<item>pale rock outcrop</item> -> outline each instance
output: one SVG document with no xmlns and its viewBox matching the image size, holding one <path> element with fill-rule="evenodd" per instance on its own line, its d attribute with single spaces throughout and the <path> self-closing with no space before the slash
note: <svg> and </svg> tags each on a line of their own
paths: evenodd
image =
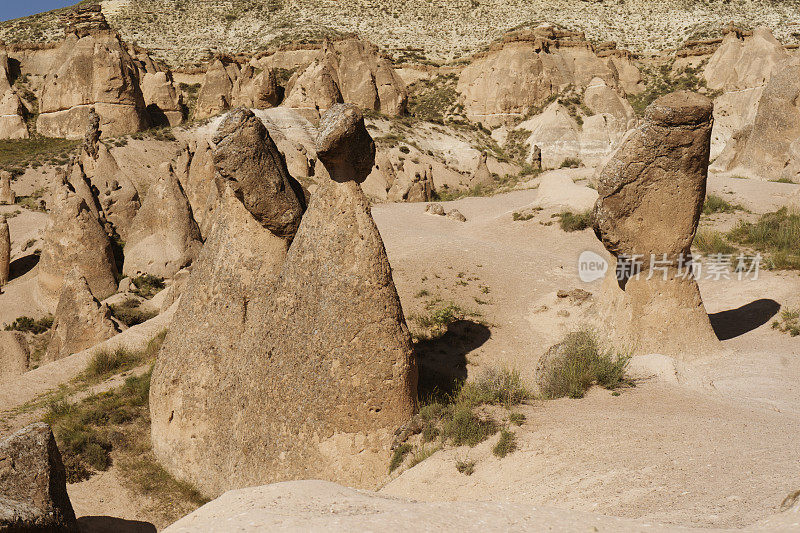
<svg viewBox="0 0 800 533">
<path fill-rule="evenodd" d="M 570 87 L 579 91 L 588 86 L 593 78 L 601 78 L 609 86 L 622 91 L 619 81 L 619 68 L 615 65 L 627 62 L 626 75 L 630 78 L 632 70 L 637 68 L 622 54 L 611 63 L 604 61 L 590 43 L 586 42 L 582 34 L 558 31 L 549 26 L 542 26 L 532 31 L 518 32 L 507 35 L 502 42 L 492 46 L 486 54 L 479 56 L 462 71 L 457 86 L 458 91 L 463 97 L 465 112 L 470 120 L 492 127 L 506 124 L 526 115 L 530 111 L 545 104 L 548 99 Z"/>
<path fill-rule="evenodd" d="M 68 26 L 66 37 L 54 52 L 53 69 L 46 76 L 40 98 L 40 113 L 37 123 L 37 130 L 40 134 L 51 137 L 82 138 L 89 122 L 89 108 L 94 107 L 101 118 L 103 136 L 119 136 L 136 132 L 145 129 L 148 125 L 146 110 L 137 69 L 125 46 L 116 34 L 108 29 L 104 23 L 88 21 L 85 26 L 78 25 Z"/>
<path fill-rule="evenodd" d="M 86 279 L 93 295 L 103 300 L 117 291 L 117 271 L 110 241 L 107 234 L 84 200 L 78 196 L 70 185 L 65 182 L 56 186 L 51 194 L 50 218 L 44 231 L 41 258 L 38 264 L 38 274 L 34 291 L 34 297 L 41 306 L 51 312 L 55 310 L 61 291 L 64 278 L 72 269 L 77 267 Z"/>
<path fill-rule="evenodd" d="M 207 140 L 199 139 L 190 142 L 181 149 L 177 158 L 173 164 L 176 175 L 184 191 L 191 207 L 193 217 L 197 224 L 202 238 L 207 238 L 214 220 L 213 214 L 220 201 L 221 196 L 215 181 L 215 172 L 212 148 Z"/>
<path fill-rule="evenodd" d="M 30 355 L 28 345 L 23 334 L 12 331 L 0 331 L 0 382 L 20 375 L 24 373 L 29 369 Z"/>
<path fill-rule="evenodd" d="M 11 244 L 10 233 L 8 223 L 5 217 L 0 218 L 0 291 L 9 282 L 10 276 L 11 248 Z"/>
<path fill-rule="evenodd" d="M 567 107 L 558 101 L 550 103 L 542 113 L 520 123 L 515 129 L 530 131 L 525 143 L 530 149 L 528 160 L 535 167 L 538 162 L 539 167 L 558 168 L 566 158 L 577 159 L 587 165 L 595 165 L 607 158 L 620 143 L 628 130 L 636 124 L 635 114 L 630 104 L 618 91 L 608 85 L 602 78 L 596 77 L 589 82 L 583 94 L 583 102 L 588 111 L 576 109 L 571 113 Z M 533 147 L 539 147 L 538 154 Z M 579 123 L 576 116 L 581 116 Z"/>
<path fill-rule="evenodd" d="M 239 77 L 239 65 L 225 58 L 217 58 L 209 66 L 204 77 L 194 112 L 194 118 L 200 119 L 218 115 L 232 106 L 232 92 L 235 80 Z"/>
<path fill-rule="evenodd" d="M 265 69 L 258 72 L 250 65 L 246 65 L 242 70 L 239 78 L 235 80 L 232 89 L 232 105 L 258 109 L 265 109 L 277 106 L 279 104 L 280 94 L 275 74 L 272 69 Z"/>
<path fill-rule="evenodd" d="M 735 134 L 715 165 L 723 169 L 755 175 L 765 179 L 788 178 L 794 180 L 800 178 L 800 103 L 800 57 L 793 56 L 779 65 L 763 89 L 752 124 L 744 128 Z"/>
<path fill-rule="evenodd" d="M 0 531 L 54 531 L 77 532 L 78 528 L 74 511 L 66 489 L 66 475 L 63 463 L 51 429 L 46 423 L 36 423 L 21 430 L 0 442 Z"/>
<path fill-rule="evenodd" d="M 108 307 L 95 299 L 86 280 L 77 268 L 71 271 L 64 280 L 60 297 L 54 317 L 51 336 L 43 362 L 52 362 L 96 345 L 119 333 L 119 329 L 112 320 Z"/>
<path fill-rule="evenodd" d="M 143 74 L 141 82 L 143 97 L 151 126 L 176 126 L 183 122 L 182 95 L 176 90 L 170 73 L 166 71 L 155 72 Z"/>
<path fill-rule="evenodd" d="M 125 249 L 125 258 L 123 268 L 123 274 L 130 277 L 147 274 L 162 278 L 170 278 L 177 272 L 191 263 L 197 255 L 201 246 L 201 235 L 196 222 L 193 217 L 191 207 L 170 163 L 163 163 L 159 169 L 159 178 L 151 187 L 129 229 Z"/>
<path fill-rule="evenodd" d="M 225 206 L 198 260 L 154 369 L 150 400 L 153 444 L 158 460 L 178 478 L 193 482 L 204 494 L 215 496 L 229 489 L 275 480 L 315 477 L 333 479 L 360 486 L 371 486 L 383 477 L 393 432 L 414 413 L 417 377 L 408 333 L 381 239 L 360 186 L 373 166 L 374 148 L 357 107 L 338 104 L 323 117 L 316 151 L 332 178 L 319 184 L 295 234 L 268 230 L 284 217 L 271 221 L 258 200 L 272 193 L 271 205 L 291 205 L 294 189 L 281 186 L 285 168 L 226 177 Z M 222 126 L 214 158 L 219 168 L 234 170 L 226 164 L 240 159 L 238 152 L 271 152 L 272 158 L 253 157 L 267 166 L 282 165 L 271 142 L 252 147 L 248 130 L 259 129 L 243 112 Z M 237 195 L 229 183 L 234 179 L 241 184 Z"/>
<path fill-rule="evenodd" d="M 599 197 L 594 210 L 594 228 L 598 237 L 616 259 L 609 267 L 603 286 L 604 316 L 609 318 L 608 330 L 617 349 L 629 349 L 636 353 L 660 353 L 686 359 L 699 356 L 717 348 L 718 342 L 704 307 L 696 281 L 690 272 L 689 257 L 705 197 L 712 122 L 712 103 L 705 97 L 685 90 L 661 97 L 647 108 L 644 123 L 637 127 L 600 172 L 598 186 Z M 662 263 L 656 265 L 651 262 L 651 256 Z"/>
<path fill-rule="evenodd" d="M 753 125 L 764 88 L 780 64 L 789 59 L 790 55 L 780 42 L 774 37 L 768 28 L 759 27 L 750 34 L 737 31 L 732 31 L 727 34 L 719 47 L 710 58 L 704 70 L 703 75 L 709 89 L 723 92 L 715 98 L 711 154 L 712 161 L 723 152 L 730 142 L 733 149 L 732 137 L 739 131 Z M 728 157 L 724 157 L 720 164 Z"/>
<path fill-rule="evenodd" d="M 286 97 L 282 105 L 296 109 L 306 118 L 313 122 L 318 121 L 323 113 L 335 104 L 344 102 L 337 79 L 336 71 L 331 59 L 326 57 L 320 60 L 316 60 L 304 70 L 293 75 L 286 86 Z"/>
<path fill-rule="evenodd" d="M 361 185 L 362 189 L 367 196 L 385 201 L 388 197 L 389 193 L 397 178 L 397 174 L 389 156 L 384 152 L 378 152 L 376 156 L 375 164 L 373 169 L 366 179 Z"/>
<path fill-rule="evenodd" d="M 800 215 L 800 189 L 796 190 L 790 197 L 789 201 L 787 204 L 787 209 L 790 214 Z"/>
<path fill-rule="evenodd" d="M 0 139 L 21 139 L 30 137 L 25 121 L 27 110 L 22 101 L 11 85 L 9 77 L 9 72 L 8 55 L 3 49 L 0 53 Z"/>
<path fill-rule="evenodd" d="M 481 152 L 474 170 L 471 177 L 471 182 L 472 186 L 489 187 L 493 186 L 495 182 L 494 178 L 488 168 L 487 163 L 487 158 L 488 156 L 486 152 Z"/>
<path fill-rule="evenodd" d="M 403 115 L 406 111 L 408 96 L 406 86 L 389 61 L 381 57 L 376 46 L 358 38 L 349 38 L 328 43 L 324 46 L 323 55 L 327 49 L 335 53 L 332 61 L 335 65 L 338 85 L 344 102 L 356 104 L 363 109 L 375 110 L 390 116 Z"/>
<path fill-rule="evenodd" d="M 427 202 L 433 199 L 435 189 L 432 174 L 432 170 L 429 166 L 421 171 L 411 168 L 403 171 L 403 173 L 398 175 L 387 194 L 387 200 L 394 202 Z"/>
</svg>

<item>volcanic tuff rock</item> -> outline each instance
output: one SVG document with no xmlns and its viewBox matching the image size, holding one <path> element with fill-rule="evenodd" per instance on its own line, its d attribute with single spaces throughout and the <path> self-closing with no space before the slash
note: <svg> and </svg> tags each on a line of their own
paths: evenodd
<svg viewBox="0 0 800 533">
<path fill-rule="evenodd" d="M 214 219 L 213 214 L 220 201 L 220 194 L 215 181 L 215 172 L 212 148 L 205 139 L 193 140 L 182 147 L 173 164 L 175 174 L 179 181 L 190 204 L 193 217 L 197 224 L 202 238 L 207 238 Z"/>
<path fill-rule="evenodd" d="M 532 110 L 545 104 L 553 96 L 571 87 L 581 91 L 595 78 L 600 78 L 608 85 L 624 95 L 616 62 L 630 63 L 625 55 L 605 58 L 599 56 L 592 45 L 584 40 L 582 34 L 569 32 L 558 32 L 550 27 L 542 26 L 533 31 L 510 34 L 503 42 L 493 46 L 486 54 L 479 56 L 461 71 L 457 87 L 463 98 L 466 114 L 470 119 L 488 126 L 498 126 L 524 116 Z M 630 64 L 625 72 L 639 72 Z"/>
<path fill-rule="evenodd" d="M 148 124 L 144 99 L 140 88 L 138 69 L 117 35 L 103 28 L 94 30 L 68 32 L 65 39 L 53 53 L 53 68 L 46 76 L 40 98 L 40 113 L 37 123 L 37 131 L 42 135 L 55 137 L 82 138 L 89 122 L 89 108 L 94 107 L 101 118 L 103 136 L 120 136 L 145 129 Z"/>
<path fill-rule="evenodd" d="M 0 381 L 15 377 L 24 373 L 28 370 L 29 365 L 30 355 L 26 339 L 22 333 L 11 331 L 0 331 Z"/>
<path fill-rule="evenodd" d="M 316 60 L 303 71 L 295 73 L 288 83 L 286 89 L 286 97 L 282 105 L 297 109 L 304 117 L 316 123 L 324 113 L 335 104 L 343 102 L 343 97 L 338 83 L 335 69 L 328 57 Z"/>
<path fill-rule="evenodd" d="M 55 313 L 51 336 L 43 362 L 52 362 L 91 347 L 110 338 L 119 333 L 119 329 L 111 319 L 110 311 L 106 305 L 98 302 L 92 294 L 86 280 L 77 268 L 71 271 L 64 280 L 57 308 Z"/>
<path fill-rule="evenodd" d="M 48 424 L 38 423 L 27 427 L 0 442 L 0 531 L 57 531 L 72 532 L 78 530 L 75 515 L 66 488 L 66 475 L 63 463 L 52 432 Z"/>
<path fill-rule="evenodd" d="M 10 233 L 7 221 L 4 216 L 0 221 L 0 290 L 8 283 L 10 277 L 11 245 Z"/>
<path fill-rule="evenodd" d="M 9 62 L 7 53 L 4 51 L 0 51 L 0 139 L 14 139 L 29 138 L 29 133 L 25 121 L 25 117 L 27 111 L 18 95 L 11 86 L 11 82 L 9 78 Z"/>
<path fill-rule="evenodd" d="M 38 274 L 34 291 L 34 296 L 39 304 L 46 309 L 54 311 L 61 293 L 62 283 L 66 275 L 74 268 L 78 267 L 86 279 L 93 295 L 101 300 L 115 293 L 117 288 L 117 271 L 109 238 L 97 218 L 91 211 L 84 200 L 79 197 L 68 183 L 63 183 L 53 188 L 50 218 L 44 231 L 41 258 L 38 265 Z"/>
<path fill-rule="evenodd" d="M 159 169 L 159 178 L 151 187 L 129 229 L 124 251 L 125 255 L 123 274 L 131 277 L 144 274 L 165 278 L 171 277 L 194 260 L 201 246 L 200 231 L 192 215 L 191 207 L 170 163 L 163 163 Z"/>
<path fill-rule="evenodd" d="M 725 160 L 725 170 L 740 170 L 746 174 L 755 174 L 762 178 L 773 179 L 786 178 L 794 180 L 800 177 L 800 76 L 800 57 L 793 56 L 778 65 L 763 90 L 752 125 L 746 126 L 735 135 L 727 150 L 719 157 Z"/>
<path fill-rule="evenodd" d="M 215 227 L 196 264 L 172 327 L 154 368 L 151 401 L 153 446 L 158 458 L 175 476 L 193 482 L 204 494 L 217 495 L 228 489 L 271 480 L 316 477 L 341 480 L 361 486 L 373 485 L 383 475 L 393 430 L 411 416 L 415 405 L 416 375 L 409 332 L 405 324 L 383 245 L 359 186 L 372 166 L 360 151 L 371 144 L 359 112 L 351 106 L 337 106 L 323 118 L 318 150 L 333 179 L 319 183 L 295 236 L 278 237 L 246 209 L 251 192 L 277 191 L 275 178 L 284 172 L 262 170 L 260 187 L 251 179 L 238 199 L 228 185 Z M 235 121 L 222 126 L 227 135 L 219 141 L 214 161 L 228 162 L 230 155 L 218 152 L 238 152 L 235 139 L 248 139 L 249 117 L 239 112 Z M 242 143 L 248 151 L 275 151 L 269 142 L 254 150 L 250 141 Z M 268 166 L 282 164 L 280 158 L 255 158 Z"/>
<path fill-rule="evenodd" d="M 141 80 L 141 88 L 150 124 L 155 127 L 175 126 L 183 122 L 182 97 L 176 90 L 170 73 L 163 71 L 152 73 L 143 73 Z"/>
<path fill-rule="evenodd" d="M 752 126 L 764 88 L 780 64 L 791 56 L 766 27 L 760 27 L 748 35 L 738 31 L 732 31 L 727 34 L 719 47 L 710 58 L 703 72 L 703 76 L 709 89 L 723 91 L 721 95 L 717 96 L 714 103 L 714 124 L 712 132 L 711 159 L 717 158 L 721 154 L 720 160 L 715 162 L 715 166 L 725 166 L 736 151 L 735 141 L 731 142 L 732 137 L 741 130 Z M 724 153 L 730 141 L 731 147 Z"/>
<path fill-rule="evenodd" d="M 213 141 L 216 146 L 213 156 L 219 188 L 227 185 L 257 221 L 276 235 L 290 239 L 296 232 L 305 208 L 302 191 L 298 183 L 289 174 L 284 160 L 261 121 L 249 110 L 241 108 L 233 111 L 224 119 Z"/>
<path fill-rule="evenodd" d="M 597 236 L 617 259 L 609 268 L 603 288 L 609 327 L 617 347 L 629 347 L 637 352 L 667 354 L 686 358 L 698 355 L 717 346 L 717 340 L 705 311 L 695 279 L 688 271 L 691 245 L 696 232 L 705 197 L 712 121 L 712 104 L 707 98 L 695 93 L 681 91 L 661 97 L 647 108 L 644 122 L 632 132 L 599 174 L 598 189 L 599 197 L 594 210 L 594 226 Z M 661 261 L 660 266 L 654 265 L 651 258 Z"/>
</svg>

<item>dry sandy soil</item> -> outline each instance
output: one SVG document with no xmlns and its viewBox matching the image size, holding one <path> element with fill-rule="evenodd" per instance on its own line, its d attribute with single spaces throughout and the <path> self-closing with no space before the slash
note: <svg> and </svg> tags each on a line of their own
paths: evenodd
<svg viewBox="0 0 800 533">
<path fill-rule="evenodd" d="M 616 396 L 597 388 L 581 400 L 535 401 L 518 409 L 528 418 L 517 431 L 519 450 L 501 460 L 490 453 L 497 436 L 476 447 L 441 450 L 415 467 L 395 475 L 379 493 L 422 501 L 484 501 L 525 503 L 686 526 L 740 528 L 773 516 L 788 493 L 800 488 L 800 340 L 773 330 L 769 323 L 780 307 L 800 307 L 800 276 L 791 272 L 762 272 L 757 281 L 701 281 L 701 290 L 713 322 L 724 339 L 722 353 L 695 361 L 691 367 L 662 358 L 644 358 L 634 362 L 652 376 Z M 421 350 L 435 365 L 456 375 L 477 375 L 484 369 L 501 366 L 513 367 L 532 382 L 539 356 L 568 331 L 593 322 L 596 313 L 593 299 L 578 305 L 556 297 L 558 289 L 582 288 L 596 293 L 600 283 L 584 284 L 577 277 L 576 260 L 582 250 L 604 251 L 590 230 L 565 234 L 551 218 L 553 210 L 541 210 L 529 221 L 512 221 L 512 214 L 534 203 L 539 191 L 532 188 L 486 198 L 467 198 L 444 205 L 447 210 L 458 208 L 469 220 L 464 223 L 424 213 L 425 204 L 387 204 L 374 207 L 374 217 L 383 236 L 407 317 L 425 313 L 425 304 L 438 297 L 481 315 L 457 324 L 440 340 L 421 344 Z M 121 488 L 113 470 L 86 482 L 68 487 L 79 516 L 106 515 L 145 521 L 150 503 Z M 714 176 L 710 177 L 709 190 L 748 207 L 755 214 L 776 209 L 797 186 Z M 54 386 L 60 378 L 50 364 L 13 383 L 0 383 L 0 413 Z M 0 323 L 21 314 L 33 270 L 13 280 L 0 299 Z M 34 231 L 42 226 L 41 217 L 18 216 L 19 231 Z M 475 473 L 468 477 L 456 472 L 455 461 L 461 459 L 476 460 Z M 7 413 L 0 415 L 6 429 L 20 424 Z M 63 381 L 75 375 L 76 368 L 65 366 Z M 732 220 L 722 218 L 703 224 L 730 225 Z"/>
</svg>

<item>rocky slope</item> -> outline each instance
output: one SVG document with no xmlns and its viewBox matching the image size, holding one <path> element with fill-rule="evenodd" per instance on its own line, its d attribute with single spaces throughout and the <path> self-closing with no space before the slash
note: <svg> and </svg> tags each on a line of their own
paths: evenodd
<svg viewBox="0 0 800 533">
<path fill-rule="evenodd" d="M 104 0 L 103 10 L 112 26 L 119 28 L 123 39 L 153 49 L 156 55 L 175 65 L 194 62 L 207 57 L 209 52 L 253 52 L 278 43 L 345 32 L 356 32 L 399 57 L 425 57 L 432 60 L 447 60 L 478 51 L 510 29 L 544 21 L 582 31 L 593 41 L 616 41 L 623 47 L 636 51 L 649 51 L 675 48 L 688 39 L 718 35 L 721 25 L 731 21 L 744 27 L 769 26 L 780 40 L 796 42 L 796 1 L 741 0 L 700 2 L 688 0 L 666 3 L 649 0 L 631 0 L 624 2 L 587 2 L 579 0 L 513 0 L 502 2 L 494 0 L 392 0 L 381 2 L 370 0 L 341 0 L 336 2 L 316 0 L 209 0 L 198 2 L 187 0 Z M 4 23 L 0 28 L 0 39 L 8 42 L 31 41 L 51 41 L 61 33 L 55 14 L 44 14 Z"/>
</svg>

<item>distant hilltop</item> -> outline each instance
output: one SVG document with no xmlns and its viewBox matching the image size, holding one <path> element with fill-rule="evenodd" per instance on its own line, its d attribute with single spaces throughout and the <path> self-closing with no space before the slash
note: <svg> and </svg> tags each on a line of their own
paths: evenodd
<svg viewBox="0 0 800 533">
<path fill-rule="evenodd" d="M 800 39 L 800 18 L 795 1 L 731 0 L 660 2 L 649 0 L 504 0 L 382 0 L 339 0 L 333 3 L 314 0 L 106 0 L 101 2 L 103 13 L 124 40 L 145 47 L 172 66 L 190 66 L 219 53 L 253 53 L 291 42 L 315 41 L 347 33 L 355 33 L 375 43 L 395 60 L 446 62 L 484 50 L 507 31 L 546 22 L 556 26 L 584 32 L 591 42 L 616 41 L 620 47 L 639 53 L 653 53 L 681 47 L 686 41 L 720 37 L 724 26 L 732 22 L 741 28 L 750 29 L 760 25 L 768 26 L 783 43 L 797 43 Z M 53 41 L 64 35 L 58 10 L 0 24 L 0 39 L 8 43 Z"/>
</svg>

